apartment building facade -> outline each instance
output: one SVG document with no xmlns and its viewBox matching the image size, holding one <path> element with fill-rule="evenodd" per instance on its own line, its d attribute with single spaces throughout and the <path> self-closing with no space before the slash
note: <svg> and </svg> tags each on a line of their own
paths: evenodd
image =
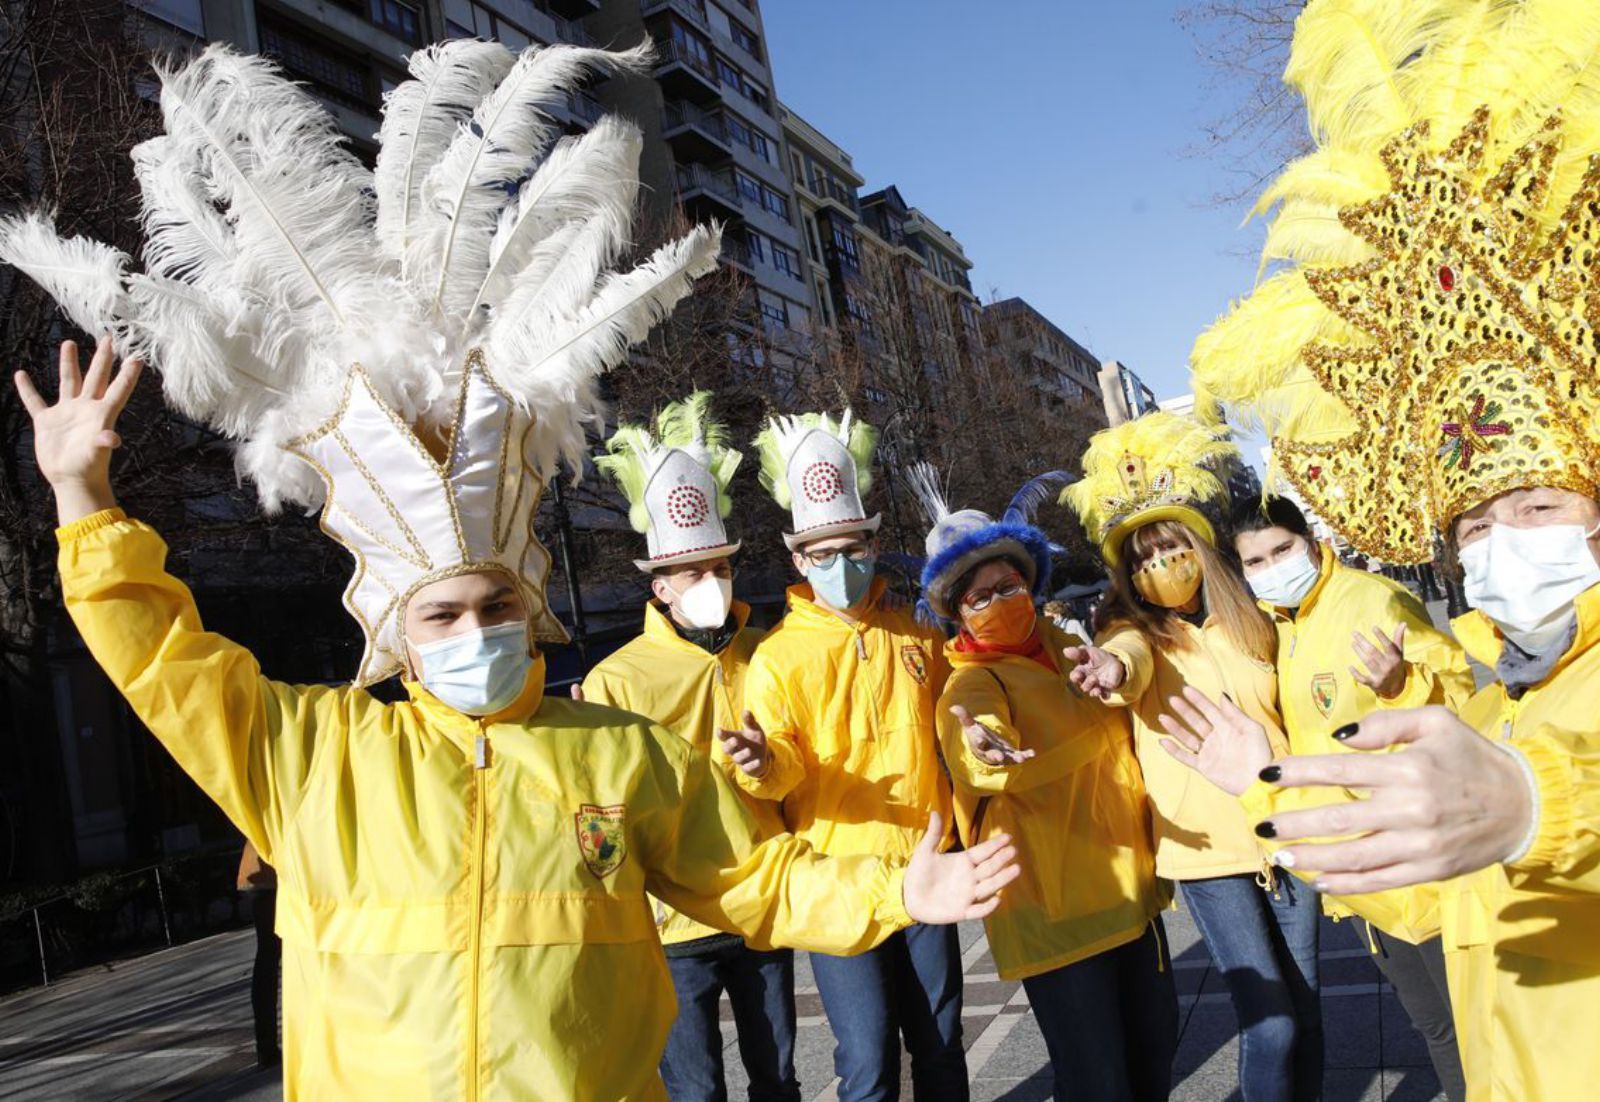
<svg viewBox="0 0 1600 1102">
<path fill-rule="evenodd" d="M 1084 414 L 1103 428 L 1107 423 L 1099 381 L 1100 364 L 1097 357 L 1022 298 L 1013 297 L 985 305 L 982 318 L 985 342 L 991 353 L 1001 359 L 1037 390 L 1042 400 L 1053 409 Z"/>
</svg>

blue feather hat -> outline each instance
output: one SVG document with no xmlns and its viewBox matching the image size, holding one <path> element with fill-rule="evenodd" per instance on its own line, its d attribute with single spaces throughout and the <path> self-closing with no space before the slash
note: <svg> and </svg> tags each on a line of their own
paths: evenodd
<svg viewBox="0 0 1600 1102">
<path fill-rule="evenodd" d="M 1056 486 L 1071 482 L 1074 477 L 1063 471 L 1051 471 L 1032 479 L 1020 489 L 998 521 L 977 510 L 950 511 L 933 467 L 920 463 L 908 470 L 908 480 L 933 526 L 926 539 L 927 560 L 921 575 L 922 596 L 917 606 L 920 618 L 949 625 L 957 619 L 950 599 L 953 587 L 970 569 L 990 559 L 1004 555 L 1018 562 L 1036 599 L 1048 593 L 1052 556 L 1064 552 L 1031 522 L 1039 504 L 1053 496 Z"/>
</svg>

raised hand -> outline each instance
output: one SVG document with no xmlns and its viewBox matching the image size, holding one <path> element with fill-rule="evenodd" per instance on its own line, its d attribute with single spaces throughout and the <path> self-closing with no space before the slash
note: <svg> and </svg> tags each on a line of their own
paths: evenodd
<svg viewBox="0 0 1600 1102">
<path fill-rule="evenodd" d="M 757 778 L 764 776 L 770 766 L 771 755 L 765 734 L 752 713 L 746 711 L 743 716 L 743 730 L 722 729 L 718 734 L 723 750 L 739 769 L 749 776 Z"/>
<path fill-rule="evenodd" d="M 61 523 L 66 524 L 115 505 L 108 474 L 111 454 L 122 442 L 114 427 L 143 368 L 139 359 L 127 360 L 113 373 L 114 353 L 109 335 L 100 340 L 86 375 L 81 372 L 77 343 L 67 340 L 60 348 L 58 400 L 48 404 L 25 371 L 15 372 L 15 383 L 20 399 L 32 419 L 38 467 L 55 492 Z"/>
<path fill-rule="evenodd" d="M 1399 695 L 1406 683 L 1407 669 L 1403 648 L 1406 625 L 1402 622 L 1396 628 L 1392 639 L 1376 626 L 1372 628 L 1375 643 L 1371 643 L 1359 632 L 1353 633 L 1352 648 L 1365 667 L 1365 672 L 1353 666 L 1348 668 L 1356 681 L 1369 687 L 1381 698 L 1391 699 Z"/>
<path fill-rule="evenodd" d="M 940 854 L 937 849 L 944 833 L 940 815 L 934 813 L 905 873 L 902 901 L 913 920 L 930 925 L 982 919 L 999 907 L 1001 889 L 1021 874 L 1009 835 L 1002 834 L 965 851 Z"/>
<path fill-rule="evenodd" d="M 1272 752 L 1265 730 L 1227 698 L 1215 703 L 1193 686 L 1186 686 L 1181 695 L 1168 698 L 1172 715 L 1164 712 L 1158 720 L 1171 737 L 1160 742 L 1168 754 L 1200 773 L 1218 787 L 1235 796 L 1243 794 L 1272 761 Z"/>
<path fill-rule="evenodd" d="M 575 702 L 585 702 L 584 694 L 580 683 L 575 682 L 569 687 L 570 698 Z"/>
<path fill-rule="evenodd" d="M 1034 757 L 1036 751 L 1017 748 L 986 726 L 974 719 L 963 705 L 955 705 L 950 708 L 951 713 L 961 725 L 964 736 L 973 755 L 986 764 L 994 766 L 1019 764 Z"/>
<path fill-rule="evenodd" d="M 1087 695 L 1104 701 L 1122 685 L 1126 677 L 1126 670 L 1121 660 L 1108 652 L 1092 645 L 1065 647 L 1062 654 L 1074 667 L 1069 674 L 1069 680 Z"/>
<path fill-rule="evenodd" d="M 1534 802 L 1521 767 L 1506 750 L 1485 738 L 1442 706 L 1375 712 L 1333 734 L 1348 747 L 1371 750 L 1403 744 L 1403 750 L 1387 754 L 1339 754 L 1283 758 L 1276 765 L 1275 783 L 1284 786 L 1329 786 L 1361 793 L 1356 800 L 1278 814 L 1258 827 L 1258 833 L 1281 840 L 1333 837 L 1346 840 L 1288 846 L 1273 855 L 1278 864 L 1319 872 L 1316 888 L 1342 896 L 1447 879 L 1505 860 L 1523 846 L 1534 818 Z"/>
</svg>

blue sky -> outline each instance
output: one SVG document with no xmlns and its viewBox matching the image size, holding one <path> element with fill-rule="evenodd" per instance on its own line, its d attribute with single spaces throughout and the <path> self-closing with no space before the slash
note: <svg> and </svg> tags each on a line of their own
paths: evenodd
<svg viewBox="0 0 1600 1102">
<path fill-rule="evenodd" d="M 961 240 L 974 264 L 974 289 L 983 297 L 1020 295 L 1100 356 L 1127 362 L 1162 398 L 1188 391 L 1186 361 L 1194 336 L 1251 287 L 1262 233 L 1258 222 L 1239 228 L 1248 204 L 1216 206 L 1212 197 L 1236 185 L 1226 156 L 1201 152 L 1203 123 L 1226 111 L 1239 90 L 1219 81 L 1198 56 L 1193 38 L 1173 20 L 1181 4 L 1156 0 L 990 0 L 766 0 L 762 7 L 778 96 L 852 154 L 870 189 L 897 183 L 905 197 Z"/>
</svg>

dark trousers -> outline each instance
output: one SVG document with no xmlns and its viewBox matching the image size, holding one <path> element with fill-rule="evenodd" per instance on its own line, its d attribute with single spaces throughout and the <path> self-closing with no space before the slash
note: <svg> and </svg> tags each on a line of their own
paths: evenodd
<svg viewBox="0 0 1600 1102">
<path fill-rule="evenodd" d="M 748 1098 L 753 1102 L 798 1102 L 801 1094 L 793 1063 L 796 1028 L 792 950 L 759 952 L 733 940 L 701 952 L 667 958 L 679 1007 L 659 1068 L 671 1102 L 726 1102 L 722 1036 L 720 1030 L 720 994 L 726 989 L 736 1025 L 740 1058 L 749 1078 Z"/>
<path fill-rule="evenodd" d="M 1139 939 L 1080 961 L 1023 980 L 1023 985 L 1050 1055 L 1056 1102 L 1164 1102 L 1170 1094 L 1173 1060 L 1178 1042 L 1178 1007 L 1164 930 L 1158 917 Z"/>
<path fill-rule="evenodd" d="M 1227 985 L 1240 1027 L 1240 1084 L 1244 1102 L 1313 1102 L 1320 1098 L 1324 1056 L 1318 973 L 1318 938 L 1320 906 L 1317 894 L 1307 885 L 1282 874 L 1271 891 L 1261 888 L 1251 874 L 1181 882 L 1182 893 L 1215 965 Z"/>
<path fill-rule="evenodd" d="M 274 930 L 276 889 L 250 891 L 256 939 L 256 950 L 251 980 L 251 997 L 258 1062 L 266 1065 L 279 1061 L 278 1012 L 281 954 L 281 942 Z"/>
<path fill-rule="evenodd" d="M 1446 979 L 1446 970 L 1441 938 L 1435 937 L 1419 945 L 1386 936 L 1376 928 L 1364 923 L 1375 950 L 1375 962 L 1395 991 L 1413 1026 L 1424 1039 L 1439 1082 L 1450 1102 L 1464 1102 L 1466 1090 Z"/>
<path fill-rule="evenodd" d="M 892 1102 L 900 1097 L 900 1043 L 902 1036 L 911 1058 L 914 1095 L 918 1102 L 969 1102 L 965 1056 L 961 1041 L 961 959 L 957 927 L 914 925 L 892 936 L 877 948 L 852 958 L 810 954 L 815 980 L 835 1037 L 834 1070 L 840 1079 L 839 1102 Z"/>
</svg>

